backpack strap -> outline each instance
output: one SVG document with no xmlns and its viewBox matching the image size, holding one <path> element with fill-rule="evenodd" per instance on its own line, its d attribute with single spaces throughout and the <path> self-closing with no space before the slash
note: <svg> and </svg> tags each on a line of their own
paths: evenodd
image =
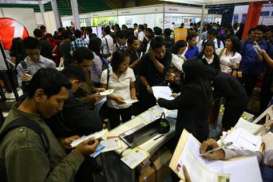
<svg viewBox="0 0 273 182">
<path fill-rule="evenodd" d="M 49 151 L 49 141 L 47 135 L 46 135 L 44 130 L 34 121 L 28 119 L 24 117 L 21 117 L 8 124 L 0 134 L 0 142 L 10 131 L 20 127 L 26 127 L 32 130 L 40 136 L 43 146 L 47 154 Z"/>
</svg>

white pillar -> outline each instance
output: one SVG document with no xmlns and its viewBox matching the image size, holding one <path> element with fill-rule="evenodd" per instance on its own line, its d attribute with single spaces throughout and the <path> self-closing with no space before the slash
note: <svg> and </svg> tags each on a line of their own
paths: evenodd
<svg viewBox="0 0 273 182">
<path fill-rule="evenodd" d="M 57 1 L 55 0 L 51 0 L 51 3 L 53 11 L 55 18 L 56 23 L 56 27 L 59 28 L 61 27 L 61 23 L 59 14 L 58 10 Z"/>
<path fill-rule="evenodd" d="M 39 0 L 39 5 L 40 11 L 42 18 L 42 23 L 44 26 L 46 22 L 45 21 L 45 14 L 44 16 L 45 11 L 44 6 L 42 2 L 42 0 Z"/>
<path fill-rule="evenodd" d="M 76 29 L 80 29 L 80 20 L 79 13 L 78 4 L 77 0 L 70 0 L 71 4 L 71 7 L 73 16 L 74 24 Z"/>
<path fill-rule="evenodd" d="M 202 33 L 204 25 L 205 11 L 205 4 L 203 4 L 202 7 L 201 22 L 200 29 L 200 35 Z"/>
</svg>

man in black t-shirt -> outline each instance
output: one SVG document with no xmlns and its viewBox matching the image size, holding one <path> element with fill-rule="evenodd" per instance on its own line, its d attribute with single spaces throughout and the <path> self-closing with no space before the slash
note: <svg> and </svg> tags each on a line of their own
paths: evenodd
<svg viewBox="0 0 273 182">
<path fill-rule="evenodd" d="M 165 47 L 164 39 L 161 37 L 155 37 L 151 42 L 151 48 L 150 52 L 145 55 L 142 62 L 140 66 L 140 79 L 143 86 L 140 90 L 140 101 L 142 105 L 143 110 L 145 110 L 154 105 L 155 105 L 156 101 L 154 97 L 153 98 L 152 88 L 150 87 L 155 86 L 162 85 L 165 80 L 166 73 L 168 69 L 171 62 L 172 56 L 170 52 L 166 50 L 166 45 Z"/>
</svg>

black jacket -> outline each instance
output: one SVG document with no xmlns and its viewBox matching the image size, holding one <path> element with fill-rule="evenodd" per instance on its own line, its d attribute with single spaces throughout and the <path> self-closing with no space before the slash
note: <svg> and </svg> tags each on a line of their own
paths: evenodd
<svg viewBox="0 0 273 182">
<path fill-rule="evenodd" d="M 225 98 L 226 105 L 227 105 L 234 108 L 242 107 L 246 107 L 248 101 L 248 97 L 244 87 L 242 85 L 237 79 L 229 75 L 222 73 L 218 73 L 218 74 L 214 79 L 213 85 L 214 87 L 214 97 L 221 97 Z"/>
<path fill-rule="evenodd" d="M 203 65 L 200 61 L 189 61 L 183 64 L 183 69 L 185 73 L 185 82 L 181 90 L 181 94 L 174 100 L 170 101 L 162 99 L 159 99 L 158 102 L 159 105 L 168 109 L 178 109 L 178 115 L 176 125 L 176 139 L 178 140 L 179 136 L 180 136 L 183 129 L 186 129 L 194 135 L 198 140 L 202 141 L 207 139 L 209 133 L 208 118 L 209 111 L 211 103 L 212 95 L 210 85 L 208 79 L 205 77 L 207 66 Z"/>
<path fill-rule="evenodd" d="M 48 123 L 51 129 L 56 136 L 57 137 L 68 137 L 74 135 L 87 135 L 93 133 L 102 129 L 102 125 L 100 121 L 99 117 L 96 113 L 95 110 L 91 110 L 88 104 L 73 96 L 70 96 L 70 97 L 65 103 L 62 111 L 56 115 L 51 118 L 50 118 Z"/>
</svg>

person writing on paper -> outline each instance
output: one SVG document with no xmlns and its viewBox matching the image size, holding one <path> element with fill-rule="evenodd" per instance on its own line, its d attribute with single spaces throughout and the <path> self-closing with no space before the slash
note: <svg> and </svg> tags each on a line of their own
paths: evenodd
<svg viewBox="0 0 273 182">
<path fill-rule="evenodd" d="M 273 163 L 273 132 L 269 132 L 262 136 L 262 140 L 263 142 L 261 149 L 262 148 L 261 152 L 256 152 L 245 150 L 240 150 L 225 148 L 219 148 L 220 149 L 202 156 L 205 158 L 209 160 L 225 160 L 237 157 L 244 156 L 251 156 L 256 155 L 261 164 L 261 171 L 263 179 L 264 182 L 272 182 L 273 180 L 273 167 L 272 169 Z M 208 139 L 201 144 L 200 149 L 200 154 L 204 154 L 208 151 L 219 147 L 219 146 L 216 140 L 212 139 Z"/>
<path fill-rule="evenodd" d="M 70 138 L 66 140 L 61 145 L 48 126 L 44 119 L 48 118 L 62 110 L 65 101 L 68 97 L 68 90 L 71 86 L 69 82 L 61 73 L 54 69 L 48 68 L 41 68 L 38 72 L 34 74 L 27 88 L 27 96 L 13 106 L 9 113 L 0 130 L 0 171 L 1 181 L 18 182 L 28 182 L 32 181 L 39 182 L 73 182 L 76 174 L 85 157 L 90 155 L 95 151 L 98 144 L 97 140 L 91 140 L 84 142 L 79 145 L 68 154 L 66 154 L 64 147 L 69 145 L 75 138 Z"/>
<path fill-rule="evenodd" d="M 199 139 L 198 140 L 202 141 L 207 139 L 209 133 L 208 116 L 212 98 L 212 93 L 209 80 L 209 75 L 212 70 L 207 66 L 203 64 L 200 60 L 191 60 L 193 61 L 188 61 L 183 64 L 183 70 L 185 75 L 184 79 L 184 83 L 181 89 L 181 94 L 173 100 L 158 99 L 158 104 L 162 107 L 173 110 L 174 109 L 178 109 L 178 115 L 176 125 L 175 139 L 173 141 L 175 146 L 181 134 L 183 129 L 186 129 Z"/>
<path fill-rule="evenodd" d="M 119 125 L 121 121 L 125 122 L 131 119 L 132 113 L 132 100 L 137 100 L 136 94 L 135 81 L 135 75 L 133 71 L 129 66 L 130 62 L 130 56 L 127 51 L 118 51 L 113 54 L 111 62 L 111 68 L 108 70 L 104 70 L 101 77 L 101 83 L 103 88 L 113 89 L 114 91 L 110 96 L 109 94 L 107 104 L 108 110 L 108 116 L 110 123 L 110 128 L 114 128 Z"/>
</svg>

